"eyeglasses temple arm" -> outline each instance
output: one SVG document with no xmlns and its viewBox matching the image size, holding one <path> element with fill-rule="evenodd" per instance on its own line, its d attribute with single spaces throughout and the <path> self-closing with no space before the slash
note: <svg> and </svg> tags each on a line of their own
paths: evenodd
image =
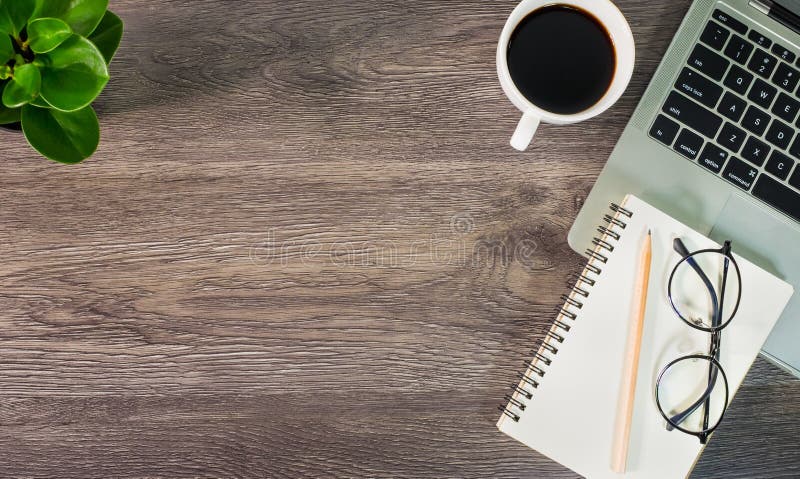
<svg viewBox="0 0 800 479">
<path fill-rule="evenodd" d="M 701 279 L 707 289 L 712 302 L 712 321 L 717 321 L 720 311 L 718 298 L 716 293 L 716 289 L 702 269 L 697 263 L 689 252 L 685 245 L 680 238 L 676 238 L 673 242 L 673 247 L 676 252 L 680 254 Z"/>
<path fill-rule="evenodd" d="M 683 242 L 680 238 L 675 238 L 673 242 L 673 247 L 676 252 L 681 255 L 682 258 L 685 258 L 691 255 Z"/>
<path fill-rule="evenodd" d="M 718 376 L 718 368 L 712 367 L 713 371 L 712 371 L 708 386 L 705 392 L 690 406 L 685 410 L 672 416 L 669 420 L 675 424 L 680 424 L 688 417 L 692 414 L 709 399 L 712 392 L 715 386 L 716 380 Z M 668 424 L 666 429 L 670 430 L 673 428 Z"/>
<path fill-rule="evenodd" d="M 722 283 L 720 291 L 720 301 L 718 313 L 713 319 L 713 326 L 717 327 L 721 325 L 723 320 L 723 313 L 725 294 L 729 269 L 730 242 L 728 240 L 723 247 L 724 261 Z M 711 354 L 715 359 L 719 360 L 721 336 L 721 332 L 715 331 L 712 335 L 710 349 L 711 347 Z M 708 426 L 710 409 L 710 395 L 707 396 L 704 404 L 703 423 L 703 430 L 707 430 Z M 709 366 L 709 386 L 712 390 L 716 379 L 716 369 L 711 363 Z"/>
</svg>

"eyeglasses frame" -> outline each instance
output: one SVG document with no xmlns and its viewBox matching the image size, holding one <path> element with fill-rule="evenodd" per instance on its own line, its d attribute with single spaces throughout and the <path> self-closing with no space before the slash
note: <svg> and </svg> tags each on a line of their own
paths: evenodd
<svg viewBox="0 0 800 479">
<path fill-rule="evenodd" d="M 742 291 L 741 274 L 737 263 L 731 252 L 731 242 L 727 240 L 721 248 L 700 250 L 690 253 L 681 240 L 676 237 L 673 247 L 682 257 L 670 274 L 668 285 L 668 298 L 673 311 L 684 323 L 693 328 L 711 334 L 709 355 L 696 354 L 679 357 L 663 367 L 658 376 L 655 387 L 655 398 L 659 412 L 666 421 L 668 430 L 676 429 L 684 433 L 697 437 L 703 445 L 721 423 L 729 404 L 729 387 L 727 377 L 719 359 L 722 332 L 730 323 L 738 312 Z M 679 414 L 669 417 L 662 408 L 659 393 L 661 381 L 669 369 L 679 362 L 692 359 L 709 361 L 709 379 L 707 389 L 695 403 Z M 673 278 L 683 263 L 688 263 L 700 277 L 707 289 L 714 305 L 715 312 L 711 327 L 707 328 L 684 317 L 677 306 L 672 293 Z M 695 260 L 697 256 L 710 253 L 719 254 L 726 258 L 720 298 L 717 298 L 716 290 L 705 273 Z M 716 384 L 718 370 L 721 373 L 725 388 L 725 406 L 716 424 L 708 427 L 710 396 Z M 733 311 L 727 321 L 721 324 L 729 266 L 729 261 L 733 263 L 739 285 L 737 297 Z M 694 413 L 700 405 L 704 405 L 703 431 L 692 431 L 680 426 L 684 419 Z"/>
</svg>

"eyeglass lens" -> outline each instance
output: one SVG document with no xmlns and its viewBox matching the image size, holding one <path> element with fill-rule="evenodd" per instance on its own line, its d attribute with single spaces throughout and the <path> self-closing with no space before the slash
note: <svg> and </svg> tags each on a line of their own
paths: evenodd
<svg viewBox="0 0 800 479">
<path fill-rule="evenodd" d="M 671 300 L 677 312 L 681 318 L 703 329 L 716 329 L 727 324 L 735 312 L 735 306 L 738 300 L 741 286 L 735 268 L 735 264 L 731 262 L 730 258 L 719 252 L 701 252 L 689 256 L 676 267 L 671 284 Z"/>
<path fill-rule="evenodd" d="M 714 429 L 721 420 L 727 405 L 727 387 L 718 366 L 706 357 L 688 357 L 678 360 L 665 369 L 658 384 L 658 397 L 661 410 L 668 419 L 669 429 L 677 427 L 685 432 L 696 434 Z"/>
</svg>

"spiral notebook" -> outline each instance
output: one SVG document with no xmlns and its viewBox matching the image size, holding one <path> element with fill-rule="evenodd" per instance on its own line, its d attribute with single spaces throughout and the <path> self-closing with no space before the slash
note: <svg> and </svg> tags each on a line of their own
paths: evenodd
<svg viewBox="0 0 800 479">
<path fill-rule="evenodd" d="M 655 403 L 654 390 L 656 377 L 661 368 L 671 360 L 686 354 L 687 349 L 708 351 L 708 335 L 688 327 L 677 318 L 670 307 L 666 293 L 668 276 L 679 258 L 672 248 L 673 239 L 680 236 L 690 250 L 718 247 L 715 243 L 634 196 L 627 196 L 620 206 L 614 205 L 604 218 L 588 262 L 543 342 L 509 396 L 497 426 L 502 432 L 588 478 L 676 478 L 688 476 L 702 451 L 698 438 L 675 431 L 668 431 Z M 723 332 L 720 360 L 727 374 L 732 398 L 794 291 L 791 286 L 735 254 L 735 243 L 732 248 L 742 274 L 742 299 L 736 317 Z M 637 382 L 626 474 L 617 474 L 611 471 L 612 442 L 639 247 L 648 229 L 653 233 L 653 257 Z"/>
</svg>

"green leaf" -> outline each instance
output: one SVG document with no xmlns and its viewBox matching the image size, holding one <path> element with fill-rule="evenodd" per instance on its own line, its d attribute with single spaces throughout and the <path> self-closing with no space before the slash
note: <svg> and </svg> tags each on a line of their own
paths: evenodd
<svg viewBox="0 0 800 479">
<path fill-rule="evenodd" d="M 15 52 L 12 41 L 10 36 L 0 33 L 0 64 L 4 64 L 6 63 L 15 56 Z"/>
<path fill-rule="evenodd" d="M 10 82 L 6 86 L 2 94 L 2 102 L 5 107 L 10 108 L 17 108 L 28 103 L 38 96 L 41 88 L 42 78 L 39 70 L 34 64 L 25 64 L 15 68 L 13 72 L 13 76 Z"/>
<path fill-rule="evenodd" d="M 37 0 L 36 9 L 32 18 L 58 18 L 64 21 L 72 28 L 73 32 L 83 36 L 88 36 L 97 26 L 103 17 L 108 7 L 108 0 Z"/>
<path fill-rule="evenodd" d="M 36 0 L 0 0 L 0 32 L 10 35 L 17 39 L 20 37 L 20 33 L 27 23 L 28 20 L 32 15 L 36 6 Z M 39 0 L 42 1 L 50 1 L 48 0 Z"/>
<path fill-rule="evenodd" d="M 27 28 L 27 41 L 31 48 L 36 53 L 45 53 L 51 51 L 62 43 L 71 36 L 72 32 L 71 28 L 62 20 L 55 18 L 40 18 L 30 22 Z"/>
<path fill-rule="evenodd" d="M 42 108 L 54 108 L 49 104 L 39 95 L 33 100 L 28 104 L 35 106 Z"/>
<path fill-rule="evenodd" d="M 21 109 L 19 108 L 10 109 L 5 107 L 0 104 L 0 125 L 4 125 L 9 124 L 16 123 L 20 121 L 20 115 Z"/>
<path fill-rule="evenodd" d="M 110 11 L 107 11 L 100 23 L 88 38 L 92 42 L 96 45 L 103 55 L 107 64 L 110 63 L 115 53 L 119 46 L 123 33 L 123 22 L 119 17 Z"/>
<path fill-rule="evenodd" d="M 10 109 L 2 105 L 2 101 L 0 101 L 0 125 L 6 125 L 16 123 L 20 121 L 20 115 L 21 109 L 18 108 Z M 0 97 L 8 81 L 2 80 L 4 81 L 0 81 Z"/>
<path fill-rule="evenodd" d="M 21 122 L 24 134 L 31 146 L 44 156 L 55 161 L 72 164 L 78 163 L 92 155 L 98 146 L 100 133 L 98 119 L 91 106 L 72 112 L 64 112 L 56 110 L 39 108 L 31 105 L 27 105 L 22 108 Z"/>
<path fill-rule="evenodd" d="M 74 35 L 50 52 L 38 55 L 35 62 L 41 68 L 42 80 L 41 97 L 54 108 L 64 111 L 72 111 L 81 109 L 90 104 L 100 93 L 108 81 L 109 77 L 107 66 L 104 58 L 95 45 L 85 38 L 78 35 Z"/>
</svg>

